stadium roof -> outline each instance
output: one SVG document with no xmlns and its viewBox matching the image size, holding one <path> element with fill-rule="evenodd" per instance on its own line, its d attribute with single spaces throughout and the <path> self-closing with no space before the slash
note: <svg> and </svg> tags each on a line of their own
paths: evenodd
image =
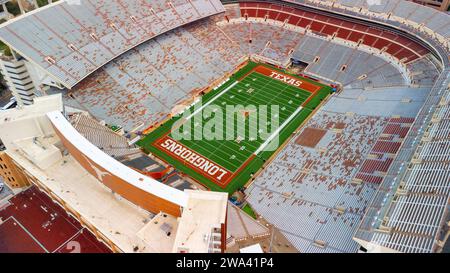
<svg viewBox="0 0 450 273">
<path fill-rule="evenodd" d="M 441 226 L 448 221 L 448 198 L 450 193 L 448 161 L 450 150 L 448 138 L 450 90 L 443 92 L 449 84 L 449 72 L 448 67 L 442 74 L 404 143 L 402 151 L 398 154 L 370 205 L 366 214 L 354 237 L 359 241 L 363 241 L 397 251 L 408 252 L 433 252 L 442 238 Z M 159 21 L 159 32 L 149 34 L 137 21 L 149 20 L 136 5 L 136 1 L 129 1 L 130 7 L 119 7 L 116 1 L 107 1 L 106 7 L 95 0 L 80 0 L 79 3 L 84 3 L 87 13 L 79 12 L 79 8 L 72 8 L 74 1 L 61 1 L 0 26 L 0 39 L 7 39 L 18 52 L 49 72 L 56 79 L 70 89 L 85 77 L 117 56 L 142 42 L 194 19 L 188 16 L 196 13 L 201 16 L 190 1 L 175 7 L 165 7 L 166 1 L 150 1 L 161 9 L 147 16 Z M 322 2 L 341 4 L 348 7 L 363 8 L 379 14 L 389 14 L 412 21 L 429 29 L 446 39 L 448 45 L 450 34 L 450 16 L 416 4 L 397 0 L 379 0 L 375 5 L 368 5 L 368 1 L 335 0 Z M 122 168 L 108 158 L 101 156 L 87 143 L 81 143 L 76 132 L 71 132 L 62 121 L 55 121 L 61 114 L 55 112 L 49 115 L 59 129 L 63 129 L 67 137 L 87 154 L 119 176 L 136 178 L 136 174 Z M 215 14 L 219 12 L 216 3 L 222 7 L 219 1 L 200 0 L 194 2 L 204 8 L 203 3 L 211 8 L 204 13 Z M 28 140 L 21 145 L 31 148 L 37 145 Z M 175 203 L 186 206 L 187 202 L 183 196 L 184 201 L 180 202 L 178 198 L 172 199 Z M 67 17 L 67 12 L 71 7 L 75 15 Z M 142 15 L 141 20 L 130 13 L 132 8 L 134 13 Z M 109 20 L 115 16 L 122 16 L 118 22 Z M 23 36 L 31 37 L 31 42 L 23 40 Z M 194 242 L 202 243 L 199 236 Z M 177 25 L 164 25 L 179 21 Z M 83 44 L 81 48 L 73 40 Z M 98 17 L 94 14 L 102 14 L 103 18 Z M 288 1 L 302 3 L 306 1 Z M 190 231 L 187 227 L 185 233 Z"/>
<path fill-rule="evenodd" d="M 101 166 L 108 172 L 120 178 L 135 187 L 149 193 L 169 201 L 182 207 L 187 206 L 187 195 L 183 192 L 163 184 L 153 179 L 139 173 L 129 168 L 103 152 L 79 133 L 58 110 L 53 112 L 47 113 L 47 115 L 55 129 L 64 134 L 64 136 L 73 146 L 77 147 L 82 154 L 100 166 Z"/>
<path fill-rule="evenodd" d="M 81 136 L 61 114 L 62 103 L 60 94 L 35 99 L 33 105 L 5 111 L 1 115 L 2 130 L 0 134 L 7 148 L 6 152 L 31 181 L 67 210 L 85 225 L 108 243 L 114 251 L 135 252 L 171 252 L 174 246 L 184 245 L 194 252 L 207 252 L 211 246 L 203 240 L 205 234 L 213 234 L 225 224 L 228 194 L 208 191 L 189 191 L 183 192 L 165 185 L 132 170 L 111 158 Z M 150 211 L 121 193 L 123 187 L 142 201 L 158 202 L 159 209 Z M 133 188 L 123 186 L 113 187 L 108 179 L 113 176 L 123 177 L 124 182 L 133 185 Z M 177 221 L 178 214 L 173 212 L 170 202 L 185 207 L 181 218 Z M 91 168 L 95 169 L 96 175 L 92 174 L 78 157 L 92 158 Z M 140 194 L 141 190 L 156 195 L 159 199 Z M 98 164 L 101 168 L 97 167 L 92 163 Z M 69 153 L 65 153 L 65 148 Z"/>
<path fill-rule="evenodd" d="M 450 172 L 448 166 L 450 151 L 448 136 L 448 126 L 450 114 L 450 71 L 447 67 L 441 75 L 419 115 L 401 149 L 367 210 L 367 212 L 355 234 L 355 239 L 371 251 L 378 251 L 380 247 L 402 252 L 435 252 L 440 248 L 445 236 L 443 228 L 450 219 L 448 213 L 448 199 L 450 195 Z"/>
<path fill-rule="evenodd" d="M 55 80 L 70 89 L 87 76 L 116 57 L 144 42 L 156 36 L 180 26 L 225 11 L 219 0 L 194 0 L 174 5 L 170 2 L 159 0 L 150 0 L 137 1 L 133 0 L 115 1 L 85 0 L 70 1 L 59 1 L 28 13 L 15 19 L 9 21 L 0 26 L 0 39 L 24 57 L 34 63 L 51 76 Z"/>
</svg>

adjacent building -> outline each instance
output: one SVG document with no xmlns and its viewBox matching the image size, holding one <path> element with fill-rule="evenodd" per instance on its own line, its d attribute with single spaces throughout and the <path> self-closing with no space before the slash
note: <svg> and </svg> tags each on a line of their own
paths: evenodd
<svg viewBox="0 0 450 273">
<path fill-rule="evenodd" d="M 414 2 L 427 6 L 443 11 L 448 11 L 450 6 L 450 0 L 411 0 Z"/>
<path fill-rule="evenodd" d="M 0 138 L 7 149 L 0 154 L 2 165 L 2 174 L 12 187 L 20 187 L 32 183 L 49 196 L 115 252 L 225 252 L 228 194 L 205 191 L 180 190 L 172 188 L 129 168 L 105 153 L 85 139 L 80 133 L 76 131 L 62 113 L 63 109 L 61 95 L 37 97 L 31 105 L 0 112 Z"/>
</svg>

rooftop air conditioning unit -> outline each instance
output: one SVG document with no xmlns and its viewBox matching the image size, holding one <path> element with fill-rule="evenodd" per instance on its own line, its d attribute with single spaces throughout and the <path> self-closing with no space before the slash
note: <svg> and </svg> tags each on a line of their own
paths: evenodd
<svg viewBox="0 0 450 273">
<path fill-rule="evenodd" d="M 327 244 L 326 243 L 325 241 L 319 240 L 315 240 L 314 243 L 314 245 L 320 248 L 325 248 Z"/>
<path fill-rule="evenodd" d="M 97 35 L 94 33 L 90 33 L 90 36 L 94 41 L 98 41 L 99 40 Z"/>
<path fill-rule="evenodd" d="M 357 178 L 353 178 L 351 182 L 351 184 L 357 185 L 361 185 L 363 181 L 362 179 Z"/>
<path fill-rule="evenodd" d="M 422 163 L 422 159 L 417 156 L 415 156 L 411 161 L 411 163 L 416 164 L 421 164 Z"/>
<path fill-rule="evenodd" d="M 109 25 L 113 30 L 118 31 L 118 30 L 117 26 L 113 23 L 112 23 Z"/>
<path fill-rule="evenodd" d="M 391 234 L 393 230 L 392 227 L 390 227 L 384 226 L 383 224 L 381 225 L 376 229 L 374 230 L 381 233 Z"/>
<path fill-rule="evenodd" d="M 431 123 L 435 124 L 441 122 L 441 117 L 440 119 L 437 115 L 433 115 L 432 120 L 431 118 Z"/>
<path fill-rule="evenodd" d="M 309 174 L 311 171 L 311 170 L 307 168 L 303 168 L 301 171 L 301 173 L 305 174 Z"/>
<path fill-rule="evenodd" d="M 68 44 L 68 47 L 73 51 L 78 51 L 77 47 L 76 47 L 72 44 Z"/>
<path fill-rule="evenodd" d="M 362 81 L 363 80 L 366 78 L 367 78 L 367 74 L 363 74 L 357 78 L 359 79 L 358 80 Z"/>
<path fill-rule="evenodd" d="M 407 196 L 409 192 L 407 189 L 399 189 L 401 188 L 397 189 L 396 194 L 396 195 L 401 196 Z"/>
<path fill-rule="evenodd" d="M 346 212 L 346 208 L 341 206 L 336 206 L 334 209 L 337 213 L 342 214 L 344 214 Z"/>
<path fill-rule="evenodd" d="M 286 193 L 282 193 L 282 196 L 288 199 L 291 199 L 293 196 L 293 192 L 284 192 Z"/>
<path fill-rule="evenodd" d="M 46 57 L 45 58 L 45 62 L 46 60 L 49 64 L 53 65 L 57 63 L 56 62 L 52 57 L 48 56 Z"/>
</svg>

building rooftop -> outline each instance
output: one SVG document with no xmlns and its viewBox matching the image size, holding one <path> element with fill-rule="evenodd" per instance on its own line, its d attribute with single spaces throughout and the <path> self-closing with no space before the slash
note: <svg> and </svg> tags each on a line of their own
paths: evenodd
<svg viewBox="0 0 450 273">
<path fill-rule="evenodd" d="M 178 226 L 177 218 L 167 214 L 163 213 L 159 213 L 146 225 L 137 233 L 137 236 L 151 246 L 160 252 L 164 253 L 168 253 L 172 252 Z"/>
<path fill-rule="evenodd" d="M 184 208 L 182 216 L 179 222 L 179 226 L 177 232 L 177 236 L 174 245 L 174 252 L 186 251 L 190 253 L 200 253 L 209 252 L 210 246 L 210 241 L 215 229 L 220 229 L 221 227 L 220 223 L 225 223 L 227 202 L 228 202 L 226 193 L 185 190 L 189 197 L 187 206 Z"/>
<path fill-rule="evenodd" d="M 74 253 L 108 253 L 112 251 L 104 244 L 97 240 L 96 236 L 80 224 L 77 220 L 72 217 L 61 207 L 55 203 L 52 199 L 33 186 L 6 200 L 0 207 L 0 233 L 2 236 L 0 243 L 0 253 L 26 253 L 30 252 L 37 253 L 65 253 L 69 252 Z"/>
<path fill-rule="evenodd" d="M 216 229 L 221 230 L 225 234 L 227 199 L 227 193 L 189 191 L 183 192 L 167 186 L 128 168 L 100 151 L 77 132 L 57 109 L 61 106 L 61 95 L 55 95 L 41 99 L 36 99 L 33 105 L 7 111 L 0 113 L 0 123 L 5 130 L 0 131 L 0 136 L 5 142 L 7 155 L 13 160 L 14 164 L 24 172 L 31 182 L 43 190 L 73 215 L 82 220 L 83 224 L 96 232 L 114 251 L 131 252 L 171 252 L 175 243 L 182 244 L 197 252 L 209 252 L 209 243 L 203 241 L 202 236 L 209 235 Z M 76 156 L 78 150 L 85 157 L 92 157 L 93 161 L 100 162 L 98 166 L 107 166 L 104 172 L 97 169 L 93 174 Z M 153 193 L 155 200 L 146 200 L 153 204 L 151 208 L 159 210 L 152 213 L 131 202 L 148 196 Z M 123 181 L 104 182 L 102 178 L 105 172 L 111 176 L 115 172 L 122 172 Z M 183 204 L 176 206 L 177 210 L 173 217 L 168 214 L 173 212 L 164 198 L 173 198 Z M 129 184 L 134 175 L 126 175 L 127 172 L 134 172 L 141 177 L 139 185 Z M 147 186 L 151 190 L 142 194 L 142 186 L 147 180 L 153 180 Z M 125 194 L 135 194 L 133 198 L 127 200 Z M 127 188 L 119 195 L 116 188 Z M 179 211 L 183 210 L 182 218 L 177 219 Z M 70 149 L 76 146 L 79 150 Z M 166 209 L 167 213 L 160 212 Z"/>
<path fill-rule="evenodd" d="M 149 246 L 141 239 L 136 234 L 149 222 L 153 215 L 143 210 L 115 195 L 107 188 L 101 184 L 78 164 L 72 156 L 68 155 L 62 158 L 57 163 L 45 170 L 41 170 L 17 151 L 7 151 L 8 155 L 21 166 L 43 186 L 51 191 L 57 199 L 64 200 L 65 204 L 80 215 L 90 225 L 95 226 L 96 230 L 108 238 L 124 252 L 159 252 L 159 249 L 155 249 Z M 133 249 L 138 246 L 138 250 Z"/>
</svg>

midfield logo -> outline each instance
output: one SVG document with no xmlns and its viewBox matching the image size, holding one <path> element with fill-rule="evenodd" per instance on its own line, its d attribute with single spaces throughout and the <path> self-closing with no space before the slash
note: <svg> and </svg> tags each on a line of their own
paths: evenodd
<svg viewBox="0 0 450 273">
<path fill-rule="evenodd" d="M 208 140 L 206 141 L 219 140 L 234 141 L 238 143 L 245 141 L 251 142 L 268 140 L 271 136 L 271 144 L 267 146 L 265 150 L 270 150 L 275 149 L 278 145 L 278 138 L 272 138 L 280 128 L 280 109 L 279 105 L 248 105 L 244 107 L 243 105 L 204 105 L 200 102 L 194 105 L 194 109 L 189 109 L 182 113 L 182 117 L 173 124 L 171 133 L 171 137 L 177 141 L 185 140 L 189 141 L 194 140 Z"/>
</svg>

